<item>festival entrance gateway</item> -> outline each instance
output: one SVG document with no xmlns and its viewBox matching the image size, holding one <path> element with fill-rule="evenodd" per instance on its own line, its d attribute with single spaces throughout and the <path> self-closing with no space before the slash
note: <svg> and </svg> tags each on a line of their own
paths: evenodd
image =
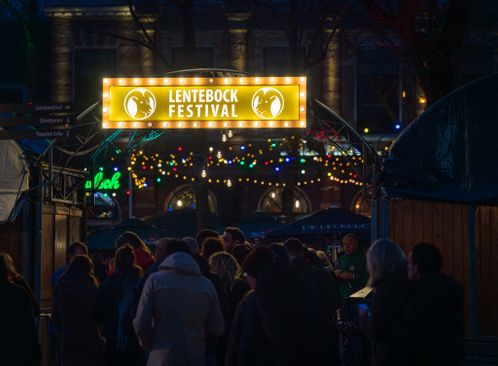
<svg viewBox="0 0 498 366">
<path fill-rule="evenodd" d="M 254 128 L 306 128 L 306 77 L 250 77 L 210 78 L 192 77 L 190 78 L 107 78 L 103 80 L 103 101 L 102 128 L 116 129 L 216 129 L 237 128 L 241 129 Z"/>
</svg>

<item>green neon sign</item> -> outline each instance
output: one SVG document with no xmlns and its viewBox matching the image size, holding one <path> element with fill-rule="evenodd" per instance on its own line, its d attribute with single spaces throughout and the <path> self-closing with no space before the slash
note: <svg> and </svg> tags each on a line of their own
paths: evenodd
<svg viewBox="0 0 498 366">
<path fill-rule="evenodd" d="M 104 178 L 104 173 L 100 171 L 95 174 L 93 181 L 93 186 L 95 190 L 117 190 L 121 187 L 120 182 L 121 172 L 115 172 L 111 178 Z M 92 181 L 88 180 L 85 183 L 85 190 L 92 190 Z"/>
</svg>

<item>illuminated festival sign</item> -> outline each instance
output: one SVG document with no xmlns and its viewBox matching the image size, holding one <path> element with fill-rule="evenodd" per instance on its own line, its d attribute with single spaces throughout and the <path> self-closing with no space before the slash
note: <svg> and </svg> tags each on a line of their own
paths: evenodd
<svg viewBox="0 0 498 366">
<path fill-rule="evenodd" d="M 111 178 L 104 178 L 104 175 L 102 171 L 95 174 L 93 181 L 93 187 L 92 185 L 92 181 L 88 180 L 85 183 L 85 190 L 92 190 L 92 188 L 99 191 L 106 190 L 117 190 L 121 187 L 120 180 L 121 176 L 121 172 L 115 172 Z"/>
<path fill-rule="evenodd" d="M 103 128 L 142 129 L 204 129 L 227 128 L 306 128 L 306 77 L 239 77 L 234 78 L 107 78 L 103 80 Z"/>
</svg>

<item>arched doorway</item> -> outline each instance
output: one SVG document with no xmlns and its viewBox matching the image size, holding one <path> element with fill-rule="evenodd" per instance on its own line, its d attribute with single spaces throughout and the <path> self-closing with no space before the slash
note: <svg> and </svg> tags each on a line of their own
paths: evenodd
<svg viewBox="0 0 498 366">
<path fill-rule="evenodd" d="M 351 206 L 351 211 L 371 218 L 371 188 L 367 188 L 365 189 L 361 189 L 357 192 L 353 198 Z"/>
<path fill-rule="evenodd" d="M 258 203 L 258 210 L 264 211 L 277 214 L 283 214 L 282 194 L 284 187 L 274 187 L 267 190 L 261 197 Z M 294 187 L 293 194 L 293 214 L 306 214 L 311 212 L 311 203 L 307 195 L 299 187 Z"/>
<path fill-rule="evenodd" d="M 193 185 L 183 185 L 173 190 L 168 196 L 165 202 L 165 206 L 164 208 L 165 212 L 170 212 L 181 209 L 185 208 L 189 208 L 196 209 L 196 204 L 195 189 Z M 209 190 L 208 197 L 209 211 L 214 214 L 216 213 L 217 209 L 217 204 L 216 199 L 213 193 Z"/>
</svg>

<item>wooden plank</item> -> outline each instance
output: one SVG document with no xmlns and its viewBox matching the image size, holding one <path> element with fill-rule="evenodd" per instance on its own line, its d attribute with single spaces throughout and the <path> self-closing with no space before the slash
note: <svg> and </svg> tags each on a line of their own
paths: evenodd
<svg viewBox="0 0 498 366">
<path fill-rule="evenodd" d="M 433 243 L 435 242 L 434 237 L 434 230 L 433 232 L 435 214 L 434 216 L 434 207 L 437 206 L 437 203 L 429 202 L 423 202 L 423 219 L 424 217 L 423 226 L 423 241 Z"/>
<path fill-rule="evenodd" d="M 464 205 L 457 205 L 456 214 L 454 222 L 454 226 L 460 224 L 459 229 L 461 229 L 459 236 L 455 235 L 454 248 L 458 252 L 453 254 L 453 255 L 456 260 L 455 272 L 452 276 L 459 282 L 463 284 L 465 296 L 464 301 L 465 323 L 466 332 L 469 334 L 471 331 L 470 294 L 470 277 L 468 261 L 469 256 L 468 247 L 468 222 L 467 218 L 468 214 L 468 207 Z"/>
<path fill-rule="evenodd" d="M 55 229 L 56 227 L 54 242 L 54 269 L 58 268 L 62 266 L 66 263 L 66 255 L 68 243 L 68 215 L 55 214 Z"/>
<path fill-rule="evenodd" d="M 477 218 L 479 229 L 478 253 L 479 252 L 477 265 L 478 271 L 478 311 L 479 327 L 478 331 L 480 336 L 498 335 L 498 316 L 496 310 L 498 306 L 498 288 L 494 279 L 496 276 L 496 269 L 498 266 L 498 252 L 496 248 L 498 241 L 498 208 L 494 207 L 481 207 Z"/>
<path fill-rule="evenodd" d="M 479 301 L 479 299 L 483 298 L 485 289 L 485 283 L 486 279 L 484 278 L 485 272 L 484 267 L 487 261 L 482 257 L 486 255 L 486 244 L 489 240 L 490 231 L 486 229 L 489 225 L 491 212 L 488 207 L 478 207 L 476 210 L 476 259 L 478 295 L 478 333 L 482 335 L 484 323 L 481 314 L 485 314 L 488 310 L 489 306 L 487 301 Z"/>
<path fill-rule="evenodd" d="M 403 201 L 403 218 L 402 227 L 404 232 L 403 243 L 403 248 L 408 251 L 413 245 L 412 241 L 413 239 L 413 224 L 414 226 L 413 217 L 413 205 L 411 201 Z"/>
<path fill-rule="evenodd" d="M 75 241 L 85 241 L 82 237 L 82 217 L 72 216 L 69 219 L 70 226 L 69 229 L 69 243 L 71 243 Z"/>
<path fill-rule="evenodd" d="M 441 247 L 444 240 L 443 235 L 443 224 L 445 220 L 443 216 L 443 208 L 441 204 L 434 203 L 432 211 L 433 218 L 432 233 L 432 241 L 436 246 Z"/>
<path fill-rule="evenodd" d="M 52 292 L 51 279 L 54 268 L 53 260 L 54 261 L 53 251 L 54 229 L 54 217 L 52 214 L 44 212 L 42 216 L 42 233 L 40 255 L 40 301 L 43 306 L 50 305 L 52 297 Z"/>
<path fill-rule="evenodd" d="M 491 212 L 490 239 L 488 243 L 488 255 L 485 257 L 487 261 L 486 270 L 486 289 L 484 301 L 489 301 L 489 312 L 486 314 L 488 318 L 486 323 L 489 327 L 486 330 L 487 335 L 498 335 L 498 286 L 495 279 L 496 277 L 496 272 L 498 268 L 498 207 L 492 207 Z"/>
</svg>

